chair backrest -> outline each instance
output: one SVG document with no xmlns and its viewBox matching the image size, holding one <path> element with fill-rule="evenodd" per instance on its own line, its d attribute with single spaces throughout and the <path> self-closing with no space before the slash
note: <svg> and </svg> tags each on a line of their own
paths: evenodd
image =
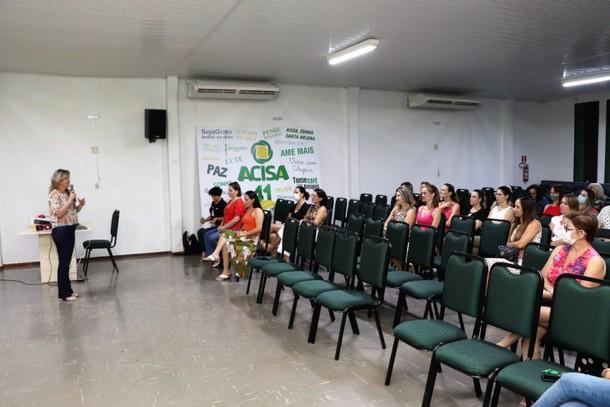
<svg viewBox="0 0 610 407">
<path fill-rule="evenodd" d="M 374 213 L 375 207 L 373 203 L 371 202 L 362 202 L 360 206 L 360 213 L 364 215 L 367 218 L 372 217 Z"/>
<path fill-rule="evenodd" d="M 441 213 L 439 225 L 437 230 L 436 243 L 439 253 L 440 251 L 441 253 L 444 240 L 445 231 L 446 225 L 446 219 L 445 215 Z"/>
<path fill-rule="evenodd" d="M 329 212 L 333 210 L 334 206 L 335 198 L 332 196 L 327 196 L 327 200 L 326 205 L 325 205 Z"/>
<path fill-rule="evenodd" d="M 395 259 L 404 264 L 406 257 L 409 238 L 409 225 L 406 223 L 392 220 L 388 224 L 386 232 L 386 237 L 391 245 L 391 258 Z"/>
<path fill-rule="evenodd" d="M 348 203 L 347 210 L 346 219 L 349 220 L 349 219 L 352 214 L 356 214 L 360 213 L 360 201 L 354 199 L 350 199 Z"/>
<path fill-rule="evenodd" d="M 491 206 L 495 200 L 495 192 L 494 188 L 489 187 L 485 187 L 481 189 L 481 190 L 484 196 L 485 201 L 486 205 L 487 208 L 491 208 Z"/>
<path fill-rule="evenodd" d="M 380 218 L 385 220 L 388 216 L 390 211 L 390 207 L 387 205 L 375 205 L 374 208 L 372 217 Z"/>
<path fill-rule="evenodd" d="M 374 288 L 382 289 L 385 287 L 391 250 L 389 240 L 376 237 L 369 237 L 364 240 L 362 245 L 360 266 L 358 272 L 359 278 L 364 282 L 371 284 Z"/>
<path fill-rule="evenodd" d="M 348 217 L 347 230 L 357 234 L 358 238 L 361 238 L 363 234 L 363 231 L 365 220 L 364 216 L 360 214 L 351 214 L 349 218 Z"/>
<path fill-rule="evenodd" d="M 368 193 L 362 193 L 359 200 L 361 203 L 364 202 L 368 202 L 372 203 L 373 201 L 373 199 L 372 194 Z"/>
<path fill-rule="evenodd" d="M 548 343 L 563 349 L 576 351 L 585 355 L 594 357 L 606 362 L 610 360 L 610 281 L 569 274 L 563 274 L 556 280 L 547 338 Z M 598 283 L 598 287 L 590 288 L 582 286 L 578 281 L 586 281 Z"/>
<path fill-rule="evenodd" d="M 593 247 L 597 252 L 606 254 L 610 254 L 610 241 L 607 241 L 599 238 L 595 238 L 592 244 Z"/>
<path fill-rule="evenodd" d="M 285 252 L 289 252 L 291 256 L 291 260 L 294 260 L 296 257 L 296 253 L 297 239 L 299 230 L 299 226 L 300 222 L 293 218 L 288 218 L 284 224 L 284 230 L 282 238 L 282 256 Z"/>
<path fill-rule="evenodd" d="M 396 201 L 396 196 L 394 195 L 392 195 L 392 197 L 390 201 L 390 208 L 394 208 Z"/>
<path fill-rule="evenodd" d="M 294 201 L 282 199 L 277 199 L 274 210 L 274 217 L 273 221 L 276 222 L 284 223 L 288 217 L 288 216 L 294 205 Z"/>
<path fill-rule="evenodd" d="M 541 229 L 541 236 L 540 243 L 541 247 L 546 248 L 550 248 L 552 233 L 549 227 L 547 226 L 542 226 Z"/>
<path fill-rule="evenodd" d="M 551 252 L 540 247 L 540 245 L 533 243 L 531 243 L 526 246 L 524 253 L 522 264 L 523 266 L 532 268 L 536 270 L 541 271 L 550 256 Z"/>
<path fill-rule="evenodd" d="M 333 224 L 335 224 L 337 220 L 338 221 L 344 222 L 346 220 L 347 200 L 346 198 L 338 197 L 336 200 L 334 210 L 334 215 Z"/>
<path fill-rule="evenodd" d="M 485 286 L 487 279 L 487 269 L 485 261 L 482 258 L 464 253 L 455 252 L 450 255 L 446 265 L 445 276 L 443 287 L 443 304 L 454 311 L 474 317 L 480 317 L 485 297 Z"/>
<path fill-rule="evenodd" d="M 260 235 L 260 239 L 266 242 L 268 242 L 269 241 L 270 229 L 272 218 L 273 217 L 272 213 L 268 210 L 263 210 L 264 215 L 262 227 Z"/>
<path fill-rule="evenodd" d="M 416 224 L 412 229 L 410 239 L 407 258 L 407 262 L 415 265 L 416 266 L 420 266 L 428 268 L 432 268 L 433 264 L 436 233 L 436 229 L 429 226 L 424 226 Z"/>
<path fill-rule="evenodd" d="M 359 236 L 346 230 L 339 230 L 336 235 L 333 253 L 332 268 L 333 273 L 339 273 L 349 278 L 353 277 L 356 268 L 359 242 Z"/>
<path fill-rule="evenodd" d="M 386 206 L 387 204 L 387 196 L 385 195 L 379 194 L 375 196 L 375 198 L 374 202 L 375 206 Z"/>
<path fill-rule="evenodd" d="M 111 226 L 110 230 L 111 238 L 111 247 L 113 247 L 116 245 L 118 230 L 120 211 L 116 208 L 113 212 L 111 220 Z"/>
<path fill-rule="evenodd" d="M 499 245 L 505 245 L 507 242 L 510 229 L 510 222 L 503 220 L 494 220 L 486 219 L 481 226 L 481 235 L 479 251 L 479 255 L 482 257 L 497 257 L 497 250 Z"/>
<path fill-rule="evenodd" d="M 336 228 L 331 226 L 320 226 L 317 235 L 315 251 L 315 259 L 318 265 L 321 265 L 330 270 L 332 266 L 333 255 L 336 233 Z"/>
<path fill-rule="evenodd" d="M 441 265 L 438 271 L 438 276 L 440 280 L 444 279 L 447 263 L 451 255 L 455 252 L 465 253 L 468 251 L 470 244 L 470 239 L 468 235 L 460 232 L 454 231 L 449 231 L 445 236 L 443 247 L 441 254 Z"/>
<path fill-rule="evenodd" d="M 501 262 L 493 265 L 489 272 L 490 276 L 487 289 L 487 299 L 483 318 L 483 322 L 524 337 L 535 338 L 538 324 L 540 306 L 542 294 L 542 278 L 540 273 L 533 269 Z M 533 342 L 529 349 L 533 351 Z"/>
<path fill-rule="evenodd" d="M 312 260 L 314 257 L 314 253 L 316 238 L 317 226 L 312 222 L 308 222 L 302 221 L 300 225 L 299 230 L 297 241 L 297 253 L 301 261 L 306 260 Z"/>
<path fill-rule="evenodd" d="M 470 193 L 468 189 L 465 189 L 461 188 L 456 190 L 456 192 L 460 206 L 460 214 L 462 215 L 466 215 L 470 209 Z M 456 219 L 454 218 L 453 217 L 452 222 L 453 224 L 453 219 Z"/>
<path fill-rule="evenodd" d="M 451 218 L 451 223 L 449 231 L 453 231 L 463 233 L 471 237 L 475 234 L 476 223 L 474 219 L 470 217 L 462 216 L 455 216 Z"/>
<path fill-rule="evenodd" d="M 539 221 L 540 221 L 542 226 L 544 227 L 548 227 L 551 221 L 552 217 L 553 216 L 546 215 L 544 215 L 540 217 Z"/>
<path fill-rule="evenodd" d="M 363 238 L 376 236 L 377 237 L 381 237 L 383 233 L 384 220 L 380 218 L 366 218 L 364 225 Z"/>
</svg>

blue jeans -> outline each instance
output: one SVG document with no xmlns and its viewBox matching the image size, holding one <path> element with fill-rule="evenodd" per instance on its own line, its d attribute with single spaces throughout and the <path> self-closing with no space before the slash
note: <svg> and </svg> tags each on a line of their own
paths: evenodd
<svg viewBox="0 0 610 407">
<path fill-rule="evenodd" d="M 212 232 L 216 232 L 216 227 L 212 227 L 214 228 L 203 229 L 205 228 L 200 228 L 197 232 L 198 240 L 201 250 L 208 255 L 212 253 L 206 249 L 205 236 L 210 233 Z M 214 250 L 215 246 L 211 249 Z"/>
<path fill-rule="evenodd" d="M 604 407 L 610 406 L 610 380 L 579 373 L 567 373 L 562 375 L 560 379 L 541 396 L 533 407 Z"/>
<path fill-rule="evenodd" d="M 215 250 L 220 234 L 217 228 L 213 228 L 206 232 L 204 236 L 204 244 L 205 252 L 208 256 L 209 255 Z"/>
</svg>

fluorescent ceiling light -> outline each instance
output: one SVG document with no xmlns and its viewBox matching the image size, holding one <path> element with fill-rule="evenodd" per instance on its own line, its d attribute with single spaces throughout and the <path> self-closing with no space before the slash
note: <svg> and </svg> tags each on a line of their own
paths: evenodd
<svg viewBox="0 0 610 407">
<path fill-rule="evenodd" d="M 327 58 L 330 65 L 335 65 L 366 54 L 371 52 L 375 50 L 379 44 L 379 40 L 375 39 L 367 39 L 343 49 L 328 56 Z"/>
<path fill-rule="evenodd" d="M 90 119 L 98 119 L 101 117 L 98 115 L 88 115 L 87 118 Z"/>
<path fill-rule="evenodd" d="M 610 81 L 610 71 L 606 70 L 600 73 L 585 75 L 574 75 L 570 77 L 564 77 L 562 80 L 562 87 L 572 87 L 592 84 Z"/>
</svg>

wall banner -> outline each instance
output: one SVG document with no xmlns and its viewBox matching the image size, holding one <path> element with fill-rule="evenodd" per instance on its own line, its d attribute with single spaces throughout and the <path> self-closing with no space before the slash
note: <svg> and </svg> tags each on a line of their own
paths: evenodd
<svg viewBox="0 0 610 407">
<path fill-rule="evenodd" d="M 262 205 L 266 209 L 273 208 L 276 199 L 281 198 L 294 200 L 293 190 L 296 185 L 303 185 L 308 191 L 320 186 L 318 150 L 318 135 L 315 129 L 300 127 L 249 129 L 230 127 L 204 127 L 197 129 L 197 149 L 201 208 L 202 216 L 207 217 L 211 200 L 208 194 L 209 189 L 215 186 L 222 187 L 225 197 L 229 182 L 238 181 L 243 193 L 251 189 L 257 193 Z"/>
</svg>

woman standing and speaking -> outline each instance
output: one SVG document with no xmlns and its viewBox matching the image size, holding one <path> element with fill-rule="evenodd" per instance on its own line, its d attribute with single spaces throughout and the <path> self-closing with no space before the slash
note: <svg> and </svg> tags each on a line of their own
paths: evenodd
<svg viewBox="0 0 610 407">
<path fill-rule="evenodd" d="M 59 169 L 53 173 L 49 190 L 49 209 L 52 225 L 52 237 L 57 249 L 59 263 L 57 272 L 58 290 L 58 296 L 60 300 L 67 301 L 76 301 L 79 295 L 72 291 L 69 275 L 69 269 L 72 255 L 75 243 L 75 232 L 78 221 L 77 213 L 85 206 L 85 198 L 77 199 L 73 189 L 70 183 L 70 174 L 69 170 Z"/>
</svg>

